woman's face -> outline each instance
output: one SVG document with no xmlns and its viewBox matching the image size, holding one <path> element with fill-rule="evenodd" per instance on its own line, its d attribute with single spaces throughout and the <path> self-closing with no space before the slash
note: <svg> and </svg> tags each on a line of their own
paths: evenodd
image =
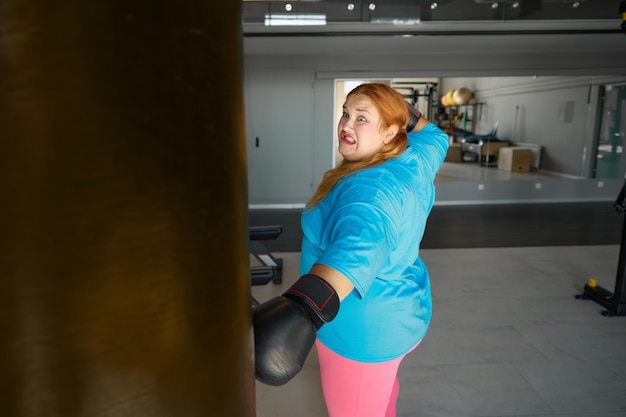
<svg viewBox="0 0 626 417">
<path fill-rule="evenodd" d="M 338 149 L 342 156 L 347 160 L 353 162 L 367 161 L 374 155 L 379 152 L 384 145 L 394 138 L 398 130 L 395 126 L 385 129 L 380 128 L 381 124 L 380 116 L 378 110 L 367 96 L 359 95 L 348 97 L 343 107 L 343 111 L 338 126 Z"/>
</svg>

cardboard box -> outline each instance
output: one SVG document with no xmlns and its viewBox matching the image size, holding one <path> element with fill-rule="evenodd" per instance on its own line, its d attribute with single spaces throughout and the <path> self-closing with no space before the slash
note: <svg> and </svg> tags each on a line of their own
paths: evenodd
<svg viewBox="0 0 626 417">
<path fill-rule="evenodd" d="M 448 149 L 444 162 L 463 162 L 462 153 L 462 146 L 459 144 L 451 144 Z"/>
<path fill-rule="evenodd" d="M 531 149 L 518 147 L 504 147 L 499 150 L 498 159 L 498 169 L 513 172 L 530 172 L 531 159 L 532 155 Z"/>
</svg>

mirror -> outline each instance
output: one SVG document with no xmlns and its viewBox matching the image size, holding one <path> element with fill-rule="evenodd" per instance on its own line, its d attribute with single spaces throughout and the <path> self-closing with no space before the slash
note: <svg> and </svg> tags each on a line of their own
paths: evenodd
<svg viewBox="0 0 626 417">
<path fill-rule="evenodd" d="M 622 120 L 626 120 L 626 77 L 612 76 L 513 76 L 507 77 L 391 78 L 384 80 L 375 80 L 389 83 L 431 120 L 449 134 L 450 150 L 436 181 L 482 181 L 568 179 L 610 179 L 623 178 L 626 170 L 626 162 L 622 156 L 625 136 Z M 336 107 L 340 108 L 345 96 L 356 84 L 374 80 L 354 80 L 342 79 L 335 82 Z M 473 94 L 467 102 L 445 104 L 445 98 L 462 89 L 468 89 Z"/>
</svg>

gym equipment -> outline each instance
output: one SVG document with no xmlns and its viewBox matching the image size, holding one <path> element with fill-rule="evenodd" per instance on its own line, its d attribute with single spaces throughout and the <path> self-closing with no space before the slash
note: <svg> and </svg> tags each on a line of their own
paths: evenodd
<svg viewBox="0 0 626 417">
<path fill-rule="evenodd" d="M 255 257 L 262 265 L 251 266 L 250 270 L 251 286 L 258 286 L 265 285 L 272 281 L 277 284 L 282 283 L 282 276 L 283 262 L 282 258 L 275 258 L 260 241 L 277 239 L 282 232 L 282 227 L 277 225 L 269 226 L 249 226 L 249 253 Z M 256 306 L 260 303 L 252 296 L 252 306 Z"/>
<path fill-rule="evenodd" d="M 466 87 L 462 87 L 455 90 L 453 90 L 453 100 L 456 105 L 463 105 L 469 102 L 472 97 L 473 97 L 473 93 L 467 88 Z"/>
<path fill-rule="evenodd" d="M 282 227 L 278 225 L 272 225 L 270 226 L 249 226 L 249 252 L 263 265 L 251 267 L 251 275 L 252 285 L 265 285 L 272 280 L 277 284 L 282 284 L 282 276 L 283 262 L 282 258 L 275 258 L 271 253 L 260 241 L 277 239 L 282 232 Z"/>
<path fill-rule="evenodd" d="M 283 385 L 293 378 L 301 369 L 315 341 L 316 333 L 322 326 L 335 318 L 339 310 L 340 302 L 338 295 L 332 286 L 319 276 L 307 274 L 302 276 L 281 296 L 276 297 L 258 306 L 253 308 L 253 317 L 255 348 L 255 371 L 257 380 L 266 384 L 276 386 Z"/>
<path fill-rule="evenodd" d="M 470 135 L 463 139 L 461 144 L 464 160 L 477 162 L 482 166 L 493 167 L 497 167 L 499 151 L 501 148 L 510 146 L 512 144 L 508 141 L 497 138 L 498 122 L 496 122 L 492 130 L 487 135 Z"/>
<path fill-rule="evenodd" d="M 437 84 L 429 81 L 417 81 L 409 79 L 395 79 L 391 81 L 390 86 L 400 93 L 409 104 L 421 111 L 425 118 L 430 120 L 432 115 L 433 99 Z"/>
<path fill-rule="evenodd" d="M 585 286 L 582 294 L 576 295 L 576 299 L 591 299 L 607 309 L 601 312 L 605 316 L 626 316 L 626 239 L 626 220 L 624 220 L 622 234 L 615 287 L 613 293 L 598 285 L 595 279 L 590 279 Z M 624 214 L 626 209 L 626 180 L 619 194 L 614 205 L 619 214 Z"/>
<path fill-rule="evenodd" d="M 457 104 L 454 99 L 454 94 L 455 90 L 454 89 L 449 91 L 448 92 L 446 95 L 446 100 L 447 106 L 453 106 L 457 105 Z"/>
</svg>

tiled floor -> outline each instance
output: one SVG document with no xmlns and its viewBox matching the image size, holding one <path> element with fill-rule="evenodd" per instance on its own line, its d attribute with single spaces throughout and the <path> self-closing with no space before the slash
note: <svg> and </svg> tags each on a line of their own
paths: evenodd
<svg viewBox="0 0 626 417">
<path fill-rule="evenodd" d="M 430 331 L 420 346 L 405 359 L 400 369 L 401 392 L 398 404 L 398 417 L 626 417 L 626 317 L 606 317 L 600 314 L 602 307 L 593 301 L 574 299 L 589 278 L 595 277 L 601 286 L 612 291 L 615 284 L 619 251 L 619 245 L 579 246 L 451 249 L 427 249 L 421 253 L 431 273 L 434 309 Z M 320 387 L 315 352 L 311 353 L 302 372 L 283 387 L 271 387 L 256 383 L 257 417 L 325 417 L 326 413 Z M 299 252 L 273 253 L 284 261 L 283 284 L 253 287 L 253 294 L 260 302 L 280 293 L 298 277 Z"/>
</svg>

